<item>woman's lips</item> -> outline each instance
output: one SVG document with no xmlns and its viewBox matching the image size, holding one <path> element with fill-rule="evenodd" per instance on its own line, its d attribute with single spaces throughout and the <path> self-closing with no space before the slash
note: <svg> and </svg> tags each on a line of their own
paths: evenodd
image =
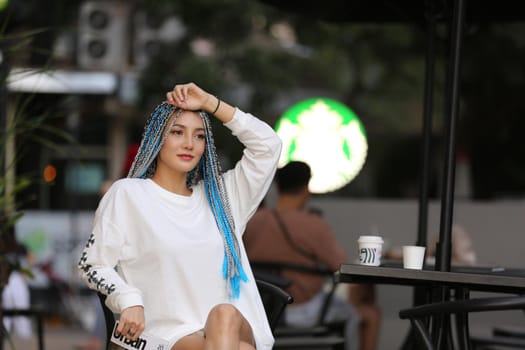
<svg viewBox="0 0 525 350">
<path fill-rule="evenodd" d="M 189 161 L 193 159 L 194 158 L 192 155 L 182 154 L 181 154 L 177 156 L 179 157 L 179 158 L 183 160 Z"/>
</svg>

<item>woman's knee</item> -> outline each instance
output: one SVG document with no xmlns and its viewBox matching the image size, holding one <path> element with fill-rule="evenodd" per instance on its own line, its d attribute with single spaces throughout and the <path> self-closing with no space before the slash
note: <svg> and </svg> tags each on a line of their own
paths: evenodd
<svg viewBox="0 0 525 350">
<path fill-rule="evenodd" d="M 240 328 L 242 324 L 242 315 L 233 305 L 229 304 L 218 304 L 211 309 L 208 316 L 207 325 L 220 325 L 224 326 Z"/>
<path fill-rule="evenodd" d="M 219 304 L 214 306 L 209 313 L 205 328 L 206 335 L 221 336 L 227 336 L 229 339 L 233 337 L 241 341 L 241 344 L 245 343 L 253 347 L 255 346 L 254 336 L 251 327 L 239 310 L 230 304 Z"/>
</svg>

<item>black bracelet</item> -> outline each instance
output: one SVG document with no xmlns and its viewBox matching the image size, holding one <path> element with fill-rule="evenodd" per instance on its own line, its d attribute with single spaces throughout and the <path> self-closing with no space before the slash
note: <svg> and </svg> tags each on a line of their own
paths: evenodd
<svg viewBox="0 0 525 350">
<path fill-rule="evenodd" d="M 216 97 L 218 101 L 217 105 L 215 109 L 211 114 L 214 115 L 216 115 L 214 114 L 218 111 L 221 101 L 217 96 L 214 97 Z"/>
</svg>

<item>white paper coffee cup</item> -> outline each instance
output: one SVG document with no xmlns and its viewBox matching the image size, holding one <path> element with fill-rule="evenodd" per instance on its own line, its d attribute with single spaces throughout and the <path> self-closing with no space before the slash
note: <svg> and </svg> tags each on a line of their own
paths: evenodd
<svg viewBox="0 0 525 350">
<path fill-rule="evenodd" d="M 412 246 L 408 245 L 403 247 L 403 267 L 409 269 L 422 269 L 424 260 L 425 252 L 425 246 Z"/>
<path fill-rule="evenodd" d="M 361 265 L 379 266 L 381 263 L 383 241 L 382 237 L 378 236 L 366 235 L 364 236 L 360 236 L 358 240 L 359 261 Z"/>
</svg>

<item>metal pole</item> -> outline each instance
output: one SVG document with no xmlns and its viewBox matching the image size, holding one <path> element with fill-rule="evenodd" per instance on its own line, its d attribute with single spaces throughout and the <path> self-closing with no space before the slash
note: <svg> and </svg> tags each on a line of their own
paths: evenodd
<svg viewBox="0 0 525 350">
<path fill-rule="evenodd" d="M 426 51 L 423 118 L 422 131 L 421 139 L 422 143 L 420 159 L 420 175 L 418 206 L 418 225 L 416 245 L 427 246 L 428 207 L 429 191 L 429 182 L 431 170 L 430 162 L 431 154 L 433 103 L 434 82 L 435 70 L 435 53 L 436 21 L 441 14 L 433 0 L 427 0 L 425 3 L 425 11 L 427 42 Z M 415 330 L 411 327 L 400 349 L 416 349 L 421 346 L 418 340 Z M 419 305 L 426 302 L 429 294 L 428 288 L 424 287 L 413 287 L 413 305 Z"/>
<path fill-rule="evenodd" d="M 466 0 L 456 0 L 454 3 L 453 16 L 451 24 L 449 62 L 448 66 L 446 104 L 445 109 L 447 113 L 445 133 L 445 161 L 443 170 L 442 187 L 440 229 L 439 241 L 436 248 L 436 264 L 435 269 L 439 271 L 450 271 L 451 265 L 451 255 L 452 245 L 451 232 L 453 220 L 455 171 L 456 155 L 456 130 L 459 111 L 461 54 Z M 436 350 L 448 349 L 451 332 L 450 327 L 450 319 L 443 317 L 439 317 L 434 320 L 434 329 L 436 336 Z M 441 288 L 439 298 L 444 301 L 449 298 L 449 288 Z"/>
<path fill-rule="evenodd" d="M 427 44 L 425 69 L 424 101 L 422 135 L 422 143 L 420 163 L 420 170 L 421 178 L 419 186 L 419 197 L 418 206 L 419 210 L 418 223 L 417 240 L 416 244 L 422 246 L 427 246 L 428 208 L 429 186 L 430 171 L 431 169 L 430 163 L 432 134 L 432 122 L 435 62 L 435 31 L 437 15 L 433 0 L 426 1 Z"/>
<path fill-rule="evenodd" d="M 460 69 L 465 7 L 466 0 L 456 0 L 454 3 L 454 8 L 450 38 L 451 40 L 449 64 L 448 71 L 447 102 L 446 109 L 448 117 L 446 120 L 445 136 L 446 140 L 445 161 L 442 180 L 440 231 L 437 254 L 436 255 L 436 270 L 443 271 L 450 271 L 451 259 L 451 235 L 452 221 L 454 206 L 454 193 L 456 150 L 456 130 L 459 111 L 460 86 Z"/>
</svg>

